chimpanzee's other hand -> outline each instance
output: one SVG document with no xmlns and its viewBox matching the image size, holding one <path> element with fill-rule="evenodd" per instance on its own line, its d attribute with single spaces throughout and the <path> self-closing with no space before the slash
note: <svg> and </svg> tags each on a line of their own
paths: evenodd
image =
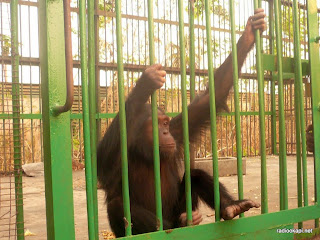
<svg viewBox="0 0 320 240">
<path fill-rule="evenodd" d="M 196 210 L 192 212 L 192 220 L 193 220 L 192 224 L 194 225 L 198 225 L 202 222 L 203 218 L 202 220 L 202 214 L 198 211 Z M 186 212 L 185 212 L 181 214 L 179 218 L 180 222 L 180 227 L 184 227 L 187 226 L 187 216 Z"/>
<path fill-rule="evenodd" d="M 140 79 L 141 86 L 147 90 L 152 92 L 162 87 L 165 82 L 165 79 L 166 71 L 162 70 L 162 68 L 161 64 L 155 64 L 153 65 L 148 67 L 143 73 Z"/>
<path fill-rule="evenodd" d="M 245 30 L 243 34 L 243 37 L 245 37 L 245 42 L 249 44 L 250 46 L 254 44 L 255 40 L 255 32 L 256 30 L 260 30 L 260 34 L 262 34 L 262 32 L 266 30 L 266 23 L 265 19 L 266 13 L 265 15 L 264 9 L 260 8 L 258 9 L 256 9 L 253 16 L 249 17 Z"/>
</svg>

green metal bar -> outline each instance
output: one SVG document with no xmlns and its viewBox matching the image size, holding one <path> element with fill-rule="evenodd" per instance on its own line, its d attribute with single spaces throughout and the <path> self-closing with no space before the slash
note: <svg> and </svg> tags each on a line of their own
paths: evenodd
<svg viewBox="0 0 320 240">
<path fill-rule="evenodd" d="M 240 112 L 240 116 L 259 116 L 259 112 Z M 221 112 L 217 113 L 217 116 L 235 116 L 235 112 L 229 112 L 231 113 L 225 112 Z M 271 116 L 273 113 L 270 111 L 265 111 L 265 115 L 267 115 Z"/>
<path fill-rule="evenodd" d="M 212 155 L 213 163 L 214 193 L 215 215 L 215 220 L 220 222 L 220 203 L 219 180 L 218 160 L 217 147 L 217 133 L 216 124 L 217 120 L 216 115 L 215 92 L 214 80 L 213 61 L 211 41 L 211 29 L 209 0 L 205 0 L 205 5 L 206 30 L 207 47 L 208 57 L 209 93 L 210 101 L 210 118 L 211 122 L 210 126 L 212 143 Z"/>
<path fill-rule="evenodd" d="M 277 71 L 277 56 L 270 54 L 262 54 L 263 61 L 263 69 L 269 71 Z M 283 72 L 288 74 L 289 73 L 294 73 L 295 71 L 294 62 L 294 58 L 286 57 L 284 57 L 282 58 L 283 62 L 282 64 L 283 68 Z M 302 75 L 305 76 L 310 74 L 309 61 L 307 60 L 301 60 L 302 68 Z M 280 18 L 281 16 L 281 10 L 280 12 Z M 281 22 L 280 20 L 280 24 L 281 26 Z"/>
<path fill-rule="evenodd" d="M 305 124 L 304 101 L 303 94 L 302 71 L 301 62 L 300 39 L 300 34 L 298 16 L 299 16 L 297 0 L 293 0 L 293 8 L 294 30 L 294 48 L 295 52 L 294 56 L 295 60 L 295 70 L 296 68 L 295 77 L 296 82 L 295 87 L 297 90 L 297 100 L 299 105 L 300 119 L 300 125 L 301 133 L 297 132 L 296 134 L 301 134 L 302 156 L 302 161 L 303 183 L 303 188 L 304 206 L 308 206 L 308 191 L 307 172 L 307 168 L 306 145 L 306 139 Z"/>
<path fill-rule="evenodd" d="M 40 44 L 41 79 L 42 101 L 43 133 L 44 158 L 45 180 L 45 189 L 47 228 L 47 240 L 75 240 L 72 174 L 71 143 L 70 122 L 70 112 L 63 113 L 55 117 L 52 110 L 56 106 L 64 103 L 66 94 L 66 79 L 65 56 L 63 1 L 44 0 L 39 2 Z"/>
<path fill-rule="evenodd" d="M 183 130 L 184 152 L 185 174 L 185 183 L 186 201 L 187 221 L 187 225 L 192 225 L 192 210 L 191 187 L 190 164 L 189 138 L 188 123 L 187 93 L 186 88 L 186 70 L 185 55 L 184 32 L 184 13 L 183 0 L 178 0 L 179 25 L 179 33 L 180 55 L 181 81 L 182 108 L 182 118 Z"/>
<path fill-rule="evenodd" d="M 298 96 L 297 90 L 299 89 L 295 88 L 294 91 L 295 99 L 294 103 L 295 107 L 295 111 L 296 129 L 296 149 L 297 169 L 297 187 L 298 203 L 298 207 L 302 207 L 303 205 L 303 201 L 302 196 L 303 198 L 302 185 L 302 171 L 301 152 L 301 138 L 300 134 L 301 130 L 300 127 L 301 123 L 300 122 L 300 118 L 299 109 L 300 107 L 298 103 L 298 99 L 297 94 Z M 303 227 L 303 223 L 299 221 L 298 225 L 299 229 Z"/>
<path fill-rule="evenodd" d="M 183 228 L 179 228 L 168 231 L 163 231 L 154 233 L 144 234 L 138 236 L 134 236 L 125 239 L 138 240 L 156 239 L 169 240 L 181 239 L 188 240 L 196 239 L 199 240 L 207 240 L 209 235 L 211 239 L 230 239 L 235 240 L 246 239 L 293 239 L 293 235 L 285 233 L 277 233 L 277 229 L 291 228 L 293 227 L 286 227 L 300 220 L 304 221 L 318 217 L 320 212 L 320 208 L 319 204 L 314 206 L 311 206 L 277 212 L 231 220 L 233 221 L 226 221 Z M 266 233 L 273 234 L 272 238 Z"/>
<path fill-rule="evenodd" d="M 96 59 L 95 54 L 95 2 L 96 1 L 92 0 L 87 2 L 88 6 L 88 62 L 89 100 L 90 139 L 91 143 L 91 165 L 92 187 L 93 209 L 95 239 L 99 239 L 98 213 L 97 187 L 97 158 L 96 154 L 97 150 L 97 135 L 96 116 L 95 118 L 96 112 L 96 87 L 95 64 Z"/>
<path fill-rule="evenodd" d="M 12 95 L 13 135 L 14 167 L 15 189 L 16 213 L 16 231 L 18 240 L 24 240 L 24 221 L 23 200 L 23 196 L 22 173 L 23 175 L 22 166 L 21 144 L 20 125 L 20 94 L 19 73 L 19 69 L 18 30 L 18 0 L 12 0 L 10 5 L 11 21 L 11 31 L 12 51 L 11 55 L 12 67 Z"/>
<path fill-rule="evenodd" d="M 97 63 L 96 66 L 95 71 L 96 89 L 95 91 L 96 97 L 95 96 L 96 101 L 96 112 L 99 113 L 101 112 L 101 102 L 100 83 L 101 78 L 100 73 L 100 69 Z M 99 46 L 100 41 L 99 36 L 100 23 L 99 20 L 99 15 L 95 15 L 94 23 L 95 29 L 95 46 Z M 98 143 L 101 138 L 102 131 L 101 128 L 101 119 L 97 119 L 96 122 L 96 138 L 97 136 L 96 143 L 97 141 Z M 95 47 L 95 58 L 96 58 L 95 62 L 98 63 L 99 61 L 99 52 L 100 54 L 99 48 Z M 95 0 L 95 5 L 94 7 L 96 11 L 99 9 L 99 1 Z"/>
<path fill-rule="evenodd" d="M 190 102 L 192 102 L 195 97 L 195 43 L 194 22 L 194 14 L 195 16 L 194 9 L 194 0 L 190 0 L 189 3 L 189 43 L 190 51 L 189 58 L 190 78 Z M 195 168 L 196 148 L 196 144 L 191 144 L 190 147 L 190 164 L 191 170 Z"/>
<path fill-rule="evenodd" d="M 20 114 L 20 118 L 23 119 L 34 119 L 32 120 L 42 119 L 42 114 Z M 0 114 L 0 119 L 13 119 L 13 114 Z"/>
<path fill-rule="evenodd" d="M 278 4 L 276 0 L 274 5 L 275 17 L 276 42 L 277 49 L 277 53 L 278 85 L 278 98 L 279 120 L 279 154 L 280 168 L 279 172 L 280 184 L 280 209 L 283 210 L 288 209 L 288 201 L 287 176 L 286 145 L 286 131 L 285 126 L 284 103 L 284 93 L 283 80 L 282 69 L 283 71 L 282 64 L 282 38 L 280 20 L 280 12 Z"/>
<path fill-rule="evenodd" d="M 271 109 L 272 113 L 271 120 L 271 129 L 272 149 L 272 154 L 277 154 L 277 138 L 276 123 L 277 119 L 276 112 L 276 101 L 275 86 L 275 82 L 274 78 L 275 74 L 273 70 L 271 73 L 272 77 L 271 86 Z M 270 51 L 271 55 L 275 55 L 274 38 L 275 40 L 274 27 L 274 0 L 270 0 L 269 3 L 269 25 L 270 33 L 269 31 L 270 39 Z"/>
<path fill-rule="evenodd" d="M 115 4 L 116 16 L 116 29 L 117 51 L 118 78 L 119 110 L 120 133 L 121 149 L 122 171 L 122 188 L 124 212 L 124 219 L 126 223 L 125 226 L 125 232 L 126 236 L 132 235 L 131 219 L 130 206 L 129 187 L 128 172 L 127 144 L 126 114 L 125 109 L 124 87 L 123 64 L 122 43 L 121 10 L 121 0 L 117 0 Z"/>
<path fill-rule="evenodd" d="M 310 64 L 310 73 L 312 88 L 312 99 L 313 121 L 314 147 L 314 161 L 315 183 L 315 204 L 319 204 L 320 196 L 320 123 L 320 110 L 319 106 L 320 102 L 320 97 L 319 93 L 320 85 L 320 73 L 319 69 L 320 63 L 319 45 L 318 41 L 319 31 L 318 25 L 317 0 L 309 0 L 307 5 L 308 23 L 309 54 Z M 319 227 L 319 217 L 315 221 L 315 227 Z"/>
<path fill-rule="evenodd" d="M 89 240 L 95 239 L 95 225 L 93 201 L 93 179 L 92 175 L 93 169 L 92 170 L 91 149 L 90 124 L 89 105 L 88 82 L 88 61 L 87 54 L 86 17 L 86 0 L 79 0 L 79 7 L 80 29 L 80 50 L 81 72 L 82 100 L 83 117 L 84 145 L 85 167 L 86 187 L 87 207 L 88 229 Z"/>
<path fill-rule="evenodd" d="M 160 167 L 160 161 L 159 144 L 158 117 L 157 96 L 157 92 L 154 92 L 151 97 L 152 113 L 153 138 L 153 140 L 154 165 L 155 189 L 156 208 L 157 224 L 157 230 L 163 230 L 162 206 L 161 195 L 161 190 Z M 154 64 L 154 58 L 155 60 L 154 51 L 154 34 L 153 11 L 153 0 L 148 0 L 148 19 L 149 41 L 149 51 L 150 65 Z"/>
<path fill-rule="evenodd" d="M 265 118 L 264 109 L 265 105 L 264 100 L 264 80 L 262 64 L 261 42 L 260 39 L 260 31 L 255 31 L 256 47 L 256 63 L 258 84 L 259 106 L 259 116 L 260 138 L 260 143 L 261 165 L 261 213 L 268 213 L 268 203 L 267 182 L 267 177 L 266 160 L 265 127 Z M 254 8 L 256 9 L 260 7 L 258 4 L 258 0 L 254 0 Z"/>
<path fill-rule="evenodd" d="M 229 0 L 230 13 L 231 29 L 232 52 L 233 77 L 234 83 L 234 99 L 235 113 L 236 135 L 236 140 L 237 160 L 237 164 L 238 186 L 238 194 L 239 200 L 243 199 L 244 198 L 243 191 L 243 180 L 242 157 L 242 150 L 241 127 L 240 115 L 239 96 L 239 85 L 238 80 L 239 82 L 238 71 L 237 46 L 236 41 L 235 25 L 234 8 L 234 0 Z M 240 217 L 244 217 L 244 213 L 240 213 Z"/>
<path fill-rule="evenodd" d="M 194 0 L 190 0 L 189 20 L 189 24 L 190 24 L 189 28 L 190 36 L 190 58 L 189 62 L 190 68 L 190 100 L 192 101 L 195 97 L 195 43 L 194 24 Z"/>
</svg>

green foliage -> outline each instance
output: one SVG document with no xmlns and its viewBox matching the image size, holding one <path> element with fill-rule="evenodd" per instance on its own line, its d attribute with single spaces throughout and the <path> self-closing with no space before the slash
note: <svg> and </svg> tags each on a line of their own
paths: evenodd
<svg viewBox="0 0 320 240">
<path fill-rule="evenodd" d="M 283 37 L 291 39 L 295 38 L 294 37 L 294 24 L 293 14 L 288 14 L 288 11 L 292 12 L 292 8 L 290 7 L 287 9 L 282 9 L 282 15 L 285 16 L 285 21 L 282 21 L 283 27 L 282 26 L 283 32 Z M 300 37 L 300 41 L 304 41 L 304 38 L 307 33 L 307 29 L 306 18 L 307 18 L 306 13 L 303 9 L 300 9 L 299 14 L 299 19 Z"/>
<path fill-rule="evenodd" d="M 217 16 L 219 17 L 219 21 L 229 21 L 229 15 L 226 9 L 221 5 L 220 5 L 218 0 L 214 0 L 209 2 L 210 6 L 210 10 Z M 205 13 L 205 0 L 196 0 L 194 4 L 195 10 L 194 10 L 196 19 L 198 17 L 199 17 L 203 16 Z"/>
<path fill-rule="evenodd" d="M 0 34 L 0 44 L 2 47 L 1 55 L 4 56 L 8 56 L 11 50 L 11 38 L 9 36 L 2 34 Z"/>
<path fill-rule="evenodd" d="M 109 0 L 99 0 L 98 7 L 99 10 L 101 11 L 105 11 L 106 13 L 111 12 L 115 12 L 115 1 Z M 112 18 L 113 17 L 109 17 L 99 16 L 99 28 L 103 28 L 107 23 L 111 22 Z"/>
</svg>

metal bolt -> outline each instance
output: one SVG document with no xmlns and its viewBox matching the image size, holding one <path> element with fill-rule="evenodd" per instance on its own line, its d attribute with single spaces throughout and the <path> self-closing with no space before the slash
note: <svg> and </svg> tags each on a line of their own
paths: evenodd
<svg viewBox="0 0 320 240">
<path fill-rule="evenodd" d="M 315 42 L 319 42 L 320 40 L 320 36 L 318 36 L 317 38 L 316 36 Z"/>
</svg>

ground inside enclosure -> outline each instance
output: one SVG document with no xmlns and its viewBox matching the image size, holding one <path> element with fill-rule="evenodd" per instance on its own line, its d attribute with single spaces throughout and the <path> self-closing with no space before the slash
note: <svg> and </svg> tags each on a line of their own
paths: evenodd
<svg viewBox="0 0 320 240">
<path fill-rule="evenodd" d="M 45 197 L 45 193 L 43 177 L 23 177 L 24 187 L 24 200 L 25 228 L 31 232 L 33 236 L 26 237 L 26 239 L 33 239 L 42 240 L 46 239 Z M 87 228 L 86 202 L 85 179 L 84 170 L 73 172 L 73 176 L 75 217 L 76 239 L 88 239 Z M 244 177 L 244 194 L 245 198 L 249 198 L 260 202 L 260 158 L 247 158 L 247 173 Z M 267 160 L 268 178 L 269 212 L 279 211 L 279 165 L 277 156 L 268 156 Z M 288 180 L 289 208 L 297 208 L 297 185 L 296 162 L 295 156 L 288 156 Z M 106 209 L 104 202 L 104 191 L 98 190 L 99 212 L 99 219 L 100 239 L 105 239 L 102 235 L 101 231 L 110 229 L 108 223 Z M 313 157 L 308 157 L 308 173 L 309 195 L 309 205 L 314 204 L 314 178 Z M 221 182 L 223 182 L 234 196 L 237 197 L 237 176 L 220 177 Z M 200 211 L 204 219 L 202 224 L 211 223 L 214 219 L 214 211 L 202 204 Z M 260 209 L 252 209 L 244 215 L 249 216 L 260 214 Z M 314 221 L 309 221 L 304 223 L 304 228 L 314 228 Z M 2 177 L 1 182 L 9 182 L 4 179 L 10 177 Z M 1 188 L 6 189 L 3 185 Z"/>
</svg>

